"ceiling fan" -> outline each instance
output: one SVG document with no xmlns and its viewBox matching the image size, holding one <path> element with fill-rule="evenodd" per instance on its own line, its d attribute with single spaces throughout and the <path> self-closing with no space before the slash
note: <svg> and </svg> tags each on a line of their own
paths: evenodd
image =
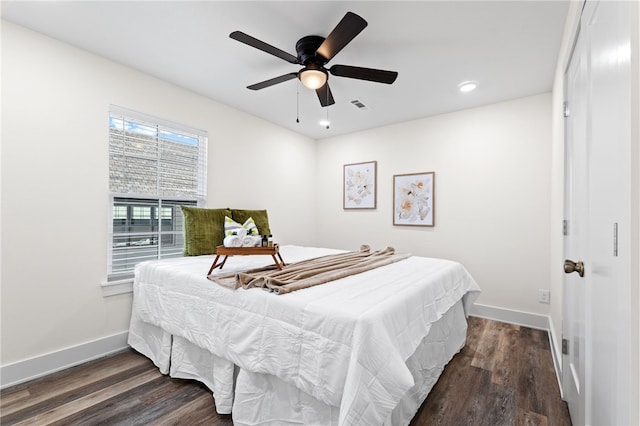
<svg viewBox="0 0 640 426">
<path fill-rule="evenodd" d="M 349 11 L 326 38 L 313 35 L 302 37 L 296 44 L 297 57 L 239 31 L 233 31 L 229 37 L 282 59 L 290 63 L 305 66 L 300 71 L 286 74 L 248 86 L 247 89 L 258 90 L 296 78 L 299 78 L 304 86 L 315 91 L 322 107 L 335 104 L 328 82 L 329 73 L 334 76 L 351 78 L 381 83 L 392 84 L 398 76 L 398 72 L 344 65 L 334 65 L 327 69 L 325 65 L 363 30 L 368 24 L 363 18 Z"/>
</svg>

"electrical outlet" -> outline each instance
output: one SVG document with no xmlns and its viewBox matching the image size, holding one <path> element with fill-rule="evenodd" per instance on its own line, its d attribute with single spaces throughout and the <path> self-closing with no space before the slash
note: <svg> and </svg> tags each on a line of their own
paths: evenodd
<svg viewBox="0 0 640 426">
<path fill-rule="evenodd" d="M 539 289 L 538 294 L 538 301 L 541 303 L 549 304 L 550 302 L 550 291 L 546 289 Z"/>
</svg>

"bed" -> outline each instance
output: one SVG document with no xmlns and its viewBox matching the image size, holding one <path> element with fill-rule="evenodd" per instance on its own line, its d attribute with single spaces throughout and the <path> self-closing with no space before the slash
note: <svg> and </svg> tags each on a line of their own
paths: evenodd
<svg viewBox="0 0 640 426">
<path fill-rule="evenodd" d="M 231 413 L 235 425 L 403 425 L 409 423 L 448 362 L 466 344 L 466 312 L 479 293 L 479 287 L 463 266 L 453 261 L 412 256 L 391 264 L 324 284 L 281 295 L 258 288 L 233 290 L 217 284 L 206 277 L 214 256 L 207 255 L 145 262 L 136 267 L 129 345 L 151 359 L 163 374 L 201 381 L 212 391 L 217 411 L 222 414 Z M 295 246 L 280 246 L 280 253 L 288 264 L 308 259 L 343 252 L 338 250 Z M 273 263 L 269 256 L 235 256 L 229 258 L 220 274 L 248 270 Z"/>
</svg>

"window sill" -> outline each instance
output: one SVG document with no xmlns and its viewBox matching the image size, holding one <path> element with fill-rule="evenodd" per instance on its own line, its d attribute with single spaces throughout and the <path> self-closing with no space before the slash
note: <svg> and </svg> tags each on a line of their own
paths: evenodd
<svg viewBox="0 0 640 426">
<path fill-rule="evenodd" d="M 104 282 L 101 283 L 103 297 L 107 297 L 116 295 L 120 294 L 131 293 L 133 292 L 133 278 L 128 278 L 130 279 L 125 279 L 116 281 Z"/>
</svg>

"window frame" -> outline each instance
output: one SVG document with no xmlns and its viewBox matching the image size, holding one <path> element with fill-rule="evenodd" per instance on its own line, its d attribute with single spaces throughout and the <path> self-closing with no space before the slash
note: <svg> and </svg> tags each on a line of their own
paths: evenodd
<svg viewBox="0 0 640 426">
<path fill-rule="evenodd" d="M 115 291 L 114 295 L 127 291 L 133 280 L 135 266 L 125 271 L 114 270 L 115 239 L 126 236 L 127 232 L 114 232 L 114 210 L 117 202 L 131 203 L 131 207 L 125 207 L 125 222 L 133 218 L 128 215 L 136 200 L 142 203 L 149 202 L 151 217 L 155 212 L 159 216 L 155 219 L 150 217 L 150 231 L 145 233 L 151 235 L 155 234 L 158 238 L 157 244 L 150 244 L 158 247 L 157 256 L 151 258 L 159 259 L 169 257 L 176 257 L 175 246 L 172 254 L 162 251 L 162 240 L 165 235 L 175 234 L 176 224 L 173 222 L 173 231 L 163 231 L 162 227 L 163 219 L 163 209 L 170 205 L 172 209 L 181 204 L 201 207 L 206 205 L 207 165 L 207 149 L 208 139 L 207 132 L 181 124 L 117 106 L 111 105 L 109 109 L 107 128 L 109 141 L 108 168 L 109 172 L 108 207 L 107 266 L 107 279 L 102 283 L 103 288 L 108 287 L 126 286 L 123 291 Z M 155 171 L 155 193 L 125 192 L 112 191 L 112 160 L 112 122 L 113 118 L 145 125 L 150 124 L 156 130 L 151 142 L 156 148 L 157 167 Z M 171 171 L 165 164 L 171 164 L 171 160 L 163 159 L 163 146 L 167 141 L 181 143 L 177 140 L 170 140 L 165 137 L 168 134 L 197 137 L 197 159 L 189 161 L 196 170 L 196 181 L 197 189 L 192 185 L 181 190 L 191 192 L 191 195 L 169 194 L 161 194 L 160 183 L 164 172 Z M 151 225 L 155 222 L 157 230 L 152 230 Z M 128 159 L 124 153 L 124 161 L 136 161 Z M 122 140 L 127 140 L 124 134 Z M 169 203 L 165 207 L 162 203 Z"/>
</svg>

